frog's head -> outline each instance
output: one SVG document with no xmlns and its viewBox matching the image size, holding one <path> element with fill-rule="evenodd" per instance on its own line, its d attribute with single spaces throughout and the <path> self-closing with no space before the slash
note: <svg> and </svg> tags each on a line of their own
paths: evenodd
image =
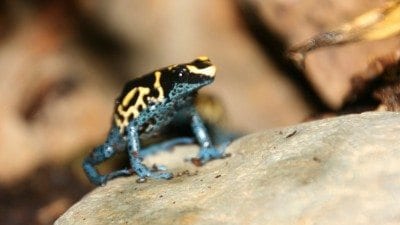
<svg viewBox="0 0 400 225">
<path fill-rule="evenodd" d="M 209 84 L 214 81 L 215 76 L 216 68 L 206 56 L 202 56 L 189 63 L 174 65 L 165 68 L 161 71 L 163 75 L 161 78 L 161 84 L 166 92 L 167 92 L 170 98 L 174 98 L 192 93 L 196 91 L 202 87 Z"/>
</svg>

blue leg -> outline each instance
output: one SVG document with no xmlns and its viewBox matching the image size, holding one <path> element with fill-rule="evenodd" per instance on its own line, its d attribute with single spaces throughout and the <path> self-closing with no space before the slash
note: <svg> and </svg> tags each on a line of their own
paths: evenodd
<svg viewBox="0 0 400 225">
<path fill-rule="evenodd" d="M 173 148 L 174 146 L 182 144 L 190 144 L 194 143 L 194 139 L 190 137 L 178 137 L 180 138 L 176 138 L 162 142 L 157 144 L 153 144 L 147 147 L 142 149 L 139 151 L 139 155 L 141 158 L 145 158 L 146 156 L 155 154 L 156 153 L 161 151 L 165 151 Z"/>
<path fill-rule="evenodd" d="M 142 160 L 139 153 L 140 147 L 139 139 L 139 135 L 137 129 L 134 125 L 133 123 L 130 123 L 127 128 L 127 139 L 128 139 L 127 143 L 128 155 L 132 169 L 133 169 L 139 177 L 139 181 L 146 179 L 148 177 L 159 179 L 170 179 L 174 176 L 170 173 L 162 172 L 151 172 L 145 165 L 141 163 Z"/>
<path fill-rule="evenodd" d="M 216 149 L 213 145 L 211 141 L 211 139 L 207 131 L 204 123 L 197 111 L 193 108 L 191 108 L 191 126 L 197 140 L 200 146 L 200 151 L 198 157 L 199 162 L 196 162 L 198 161 L 192 159 L 192 162 L 196 164 L 197 165 L 202 165 L 207 162 L 213 159 L 218 159 L 223 157 L 224 155 L 224 150 L 220 151 Z"/>
<path fill-rule="evenodd" d="M 108 174 L 104 175 L 99 174 L 95 166 L 106 160 L 114 155 L 118 149 L 116 148 L 120 143 L 120 138 L 119 131 L 116 127 L 112 127 L 106 141 L 103 145 L 96 147 L 89 156 L 85 158 L 82 165 L 85 172 L 90 182 L 96 185 L 104 185 L 107 181 L 116 177 L 123 176 L 131 175 L 133 173 L 126 169 L 112 172 Z"/>
</svg>

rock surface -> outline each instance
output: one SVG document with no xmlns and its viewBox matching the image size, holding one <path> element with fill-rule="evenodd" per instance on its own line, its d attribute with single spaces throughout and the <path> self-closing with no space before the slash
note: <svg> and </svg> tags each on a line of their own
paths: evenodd
<svg viewBox="0 0 400 225">
<path fill-rule="evenodd" d="M 182 158 L 194 153 L 196 149 L 178 148 L 172 153 L 164 153 L 150 159 L 153 163 L 163 161 L 175 174 L 181 173 L 170 181 L 149 181 L 141 184 L 135 183 L 136 177 L 121 178 L 110 182 L 104 187 L 97 188 L 72 207 L 54 223 L 58 225 L 67 224 L 400 224 L 400 113 L 364 113 L 306 123 L 291 127 L 272 130 L 250 135 L 235 141 L 227 150 L 233 155 L 228 159 L 214 161 L 201 168 L 182 162 Z"/>
<path fill-rule="evenodd" d="M 337 30 L 340 26 L 371 10 L 381 8 L 388 5 L 388 1 L 383 0 L 343 0 L 329 1 L 307 0 L 298 1 L 286 0 L 272 0 L 268 1 L 258 0 L 246 0 L 245 2 L 253 3 L 260 12 L 264 21 L 280 34 L 283 38 L 285 43 L 292 47 L 300 44 L 314 36 L 323 32 Z M 361 78 L 368 79 L 368 74 L 364 74 L 372 60 L 388 55 L 400 48 L 399 36 L 378 41 L 368 41 L 321 48 L 306 54 L 305 63 L 305 75 L 308 81 L 312 84 L 319 95 L 328 106 L 333 109 L 340 109 L 346 101 L 348 96 L 352 90 L 352 79 Z"/>
</svg>

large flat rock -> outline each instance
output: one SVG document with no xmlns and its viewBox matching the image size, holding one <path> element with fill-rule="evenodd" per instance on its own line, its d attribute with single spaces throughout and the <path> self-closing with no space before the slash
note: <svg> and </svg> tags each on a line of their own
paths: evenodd
<svg viewBox="0 0 400 225">
<path fill-rule="evenodd" d="M 272 130 L 246 136 L 234 142 L 227 150 L 233 155 L 228 159 L 214 161 L 199 169 L 181 159 L 195 153 L 195 148 L 179 148 L 172 153 L 164 153 L 150 160 L 154 162 L 163 161 L 175 174 L 182 173 L 170 181 L 159 181 L 151 180 L 140 184 L 135 182 L 136 177 L 121 178 L 110 182 L 104 187 L 97 188 L 72 207 L 55 222 L 59 225 L 64 224 L 353 224 L 400 224 L 400 113 L 368 113 L 346 116 L 306 123 L 291 127 Z"/>
</svg>

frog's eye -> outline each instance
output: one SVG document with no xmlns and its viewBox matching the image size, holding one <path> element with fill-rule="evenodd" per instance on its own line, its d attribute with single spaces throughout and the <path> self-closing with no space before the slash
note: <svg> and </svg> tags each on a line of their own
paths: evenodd
<svg viewBox="0 0 400 225">
<path fill-rule="evenodd" d="M 187 77 L 189 73 L 189 71 L 185 68 L 181 68 L 178 73 L 178 77 L 183 78 L 183 77 Z"/>
</svg>

